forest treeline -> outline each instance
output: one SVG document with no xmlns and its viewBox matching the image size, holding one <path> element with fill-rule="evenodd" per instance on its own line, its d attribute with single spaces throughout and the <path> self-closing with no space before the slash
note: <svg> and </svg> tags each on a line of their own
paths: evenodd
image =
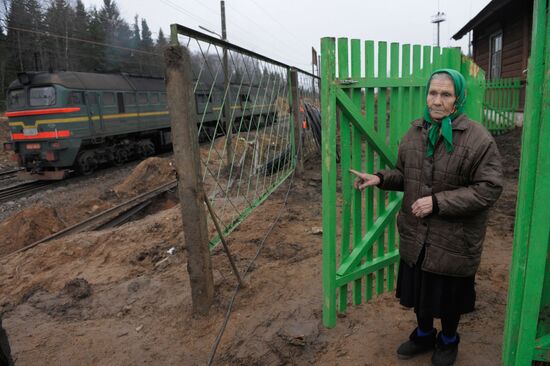
<svg viewBox="0 0 550 366">
<path fill-rule="evenodd" d="M 148 75 L 163 75 L 162 49 L 168 42 L 160 28 L 154 37 L 145 19 L 136 15 L 131 25 L 121 17 L 119 9 L 114 0 L 105 0 L 99 9 L 95 7 L 86 8 L 81 0 L 51 0 L 47 1 L 35 0 L 0 0 L 0 111 L 4 106 L 6 86 L 17 77 L 17 73 L 24 71 L 70 70 L 73 71 L 124 72 Z"/>
</svg>

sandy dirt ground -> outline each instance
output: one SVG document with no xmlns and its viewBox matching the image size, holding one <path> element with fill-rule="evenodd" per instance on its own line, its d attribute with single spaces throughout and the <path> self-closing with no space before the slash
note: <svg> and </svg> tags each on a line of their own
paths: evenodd
<svg viewBox="0 0 550 366">
<path fill-rule="evenodd" d="M 40 245 L 26 252 L 0 258 L 0 307 L 17 365 L 206 365 L 212 345 L 222 324 L 236 284 L 224 253 L 218 247 L 212 251 L 215 286 L 215 302 L 208 317 L 196 318 L 192 317 L 189 280 L 186 268 L 186 253 L 178 205 L 117 228 L 75 235 Z M 283 205 L 289 185 L 285 184 L 228 238 L 239 269 L 244 269 L 255 255 L 274 220 L 280 216 L 246 278 L 247 287 L 238 292 L 229 321 L 214 360 L 215 365 L 359 365 L 363 366 L 404 365 L 413 366 L 429 364 L 429 355 L 406 361 L 398 361 L 394 351 L 415 326 L 414 314 L 400 306 L 391 292 L 360 306 L 350 305 L 347 313 L 339 316 L 336 328 L 327 329 L 322 326 L 321 246 L 322 238 L 313 228 L 321 226 L 321 183 L 320 160 L 308 162 L 303 178 L 294 180 L 289 193 L 287 207 Z M 508 271 L 511 255 L 521 130 L 496 138 L 505 162 L 505 191 L 491 214 L 482 262 L 477 278 L 478 301 L 474 312 L 464 316 L 459 330 L 462 337 L 457 365 L 468 366 L 499 365 L 507 295 Z"/>
</svg>

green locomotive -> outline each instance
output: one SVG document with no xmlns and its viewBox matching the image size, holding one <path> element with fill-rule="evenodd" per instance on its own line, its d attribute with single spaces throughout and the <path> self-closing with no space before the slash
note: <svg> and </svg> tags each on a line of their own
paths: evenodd
<svg viewBox="0 0 550 366">
<path fill-rule="evenodd" d="M 18 79 L 11 83 L 7 92 L 7 115 L 11 133 L 11 141 L 4 144 L 4 149 L 13 150 L 19 165 L 24 168 L 22 174 L 37 179 L 52 180 L 64 178 L 73 171 L 89 174 L 102 164 L 121 164 L 136 157 L 147 157 L 171 145 L 170 125 L 164 79 L 124 74 L 110 74 L 75 72 L 38 72 L 18 74 Z M 232 86 L 230 88 L 233 102 L 229 109 L 234 126 L 257 127 L 274 121 L 277 115 L 273 97 L 260 93 L 257 86 Z M 214 138 L 223 133 L 223 115 L 221 106 L 223 99 L 223 84 L 203 85 L 197 82 L 195 94 L 199 132 L 201 138 Z"/>
</svg>

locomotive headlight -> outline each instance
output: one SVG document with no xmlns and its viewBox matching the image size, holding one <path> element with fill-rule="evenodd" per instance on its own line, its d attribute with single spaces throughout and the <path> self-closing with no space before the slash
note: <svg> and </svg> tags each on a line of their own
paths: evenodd
<svg viewBox="0 0 550 366">
<path fill-rule="evenodd" d="M 41 146 L 39 143 L 29 143 L 25 145 L 25 146 L 27 150 L 40 150 Z"/>
</svg>

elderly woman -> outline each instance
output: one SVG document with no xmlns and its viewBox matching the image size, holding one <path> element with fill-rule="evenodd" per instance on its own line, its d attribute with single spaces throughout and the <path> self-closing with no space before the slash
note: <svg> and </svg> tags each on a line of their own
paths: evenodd
<svg viewBox="0 0 550 366">
<path fill-rule="evenodd" d="M 414 308 L 418 325 L 412 332 L 408 341 L 400 345 L 397 351 L 398 358 L 409 358 L 421 353 L 434 350 L 431 363 L 436 366 L 452 365 L 456 360 L 460 338 L 457 330 L 461 314 L 473 311 L 476 297 L 474 279 L 479 265 L 486 228 L 489 207 L 497 200 L 502 190 L 501 180 L 502 176 L 501 159 L 494 140 L 488 131 L 480 124 L 469 119 L 463 112 L 466 99 L 464 78 L 459 72 L 449 69 L 439 69 L 432 74 L 427 85 L 426 105 L 423 118 L 415 120 L 399 145 L 398 159 L 395 169 L 382 170 L 374 175 L 354 172 L 357 176 L 355 187 L 361 190 L 369 186 L 377 186 L 383 190 L 404 191 L 403 203 L 397 219 L 400 238 L 400 264 L 397 283 L 396 295 L 405 307 Z M 438 333 L 434 326 L 434 318 L 440 318 L 442 330 Z"/>
</svg>

